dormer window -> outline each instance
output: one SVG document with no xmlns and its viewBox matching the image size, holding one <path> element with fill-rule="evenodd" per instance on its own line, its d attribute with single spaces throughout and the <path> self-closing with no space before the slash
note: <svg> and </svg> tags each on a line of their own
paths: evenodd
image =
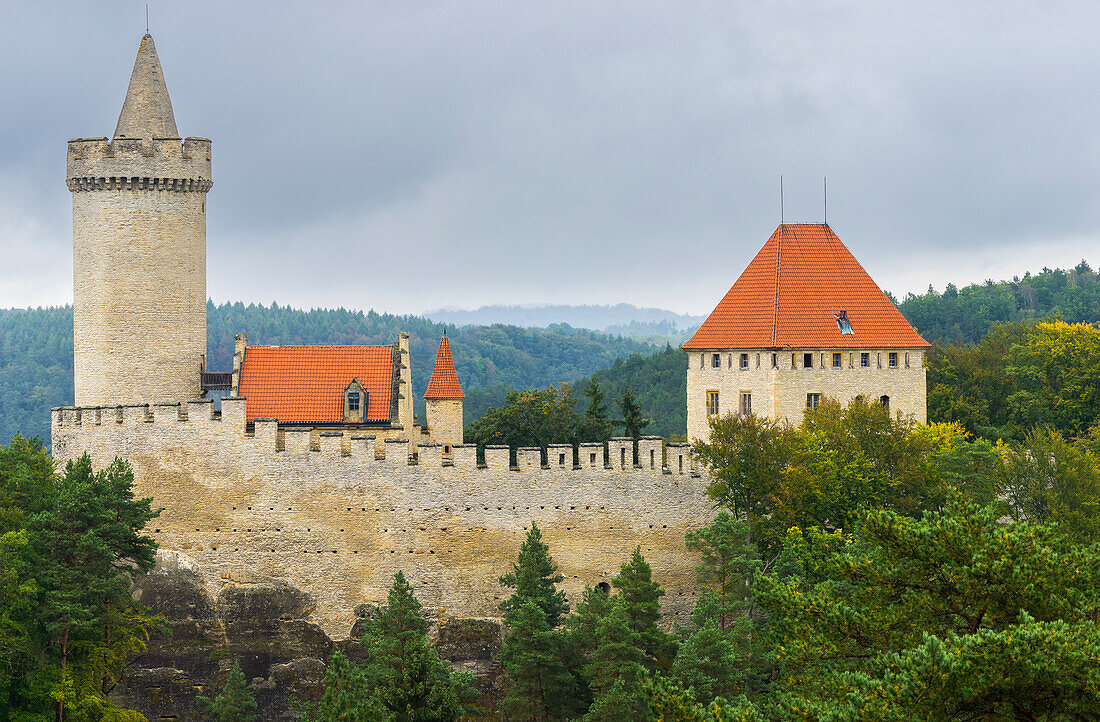
<svg viewBox="0 0 1100 722">
<path fill-rule="evenodd" d="M 854 335 L 854 331 L 848 318 L 846 310 L 841 310 L 834 313 L 835 319 L 839 329 L 842 335 Z"/>
<path fill-rule="evenodd" d="M 344 390 L 344 401 L 343 405 L 344 411 L 343 417 L 345 423 L 363 423 L 365 419 L 365 413 L 367 402 L 367 394 L 365 390 L 357 379 L 353 379 L 351 383 Z"/>
</svg>

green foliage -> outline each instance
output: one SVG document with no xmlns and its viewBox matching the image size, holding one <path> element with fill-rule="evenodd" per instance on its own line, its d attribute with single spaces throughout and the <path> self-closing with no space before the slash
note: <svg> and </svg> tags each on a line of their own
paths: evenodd
<svg viewBox="0 0 1100 722">
<path fill-rule="evenodd" d="M 644 429 L 653 423 L 652 420 L 644 417 L 639 406 L 633 388 L 627 387 L 623 392 L 619 402 L 622 418 L 618 423 L 623 427 L 625 435 L 637 441 Z"/>
<path fill-rule="evenodd" d="M 396 717 L 382 702 L 383 691 L 373 685 L 361 668 L 338 651 L 328 661 L 325 678 L 325 690 L 319 703 L 311 708 L 307 707 L 301 710 L 302 722 L 356 722 L 360 720 L 370 720 L 380 722 L 392 722 Z"/>
<path fill-rule="evenodd" d="M 87 456 L 69 464 L 60 478 L 41 444 L 16 436 L 9 448 L 0 450 L 0 648 L 0 702 L 16 719 L 136 719 L 136 714 L 115 707 L 106 699 L 128 662 L 145 649 L 149 630 L 158 622 L 130 598 L 132 578 L 152 568 L 156 544 L 140 531 L 154 515 L 147 499 L 133 499 L 131 469 L 121 460 L 100 471 L 94 470 Z"/>
<path fill-rule="evenodd" d="M 619 574 L 611 580 L 611 584 L 617 591 L 614 600 L 614 607 L 622 612 L 636 644 L 642 654 L 640 661 L 648 670 L 655 667 L 668 668 L 676 648 L 675 639 L 660 629 L 657 624 L 661 616 L 660 599 L 666 592 L 653 580 L 651 566 L 644 560 L 639 547 L 635 547 L 630 560 L 621 565 Z"/>
<path fill-rule="evenodd" d="M 1084 436 L 1100 416 L 1100 327 L 1083 324 L 1072 325 L 1057 321 L 995 326 L 980 342 L 972 346 L 954 346 L 935 349 L 929 360 L 928 397 L 929 419 L 958 422 L 970 432 L 994 441 L 998 439 L 1019 440 L 1033 427 L 1048 424 L 1068 437 Z"/>
<path fill-rule="evenodd" d="M 368 622 L 361 643 L 366 649 L 367 660 L 359 670 L 353 670 L 345 665 L 335 697 L 351 697 L 349 690 L 362 689 L 358 676 L 362 674 L 372 697 L 371 705 L 380 704 L 399 722 L 415 720 L 457 720 L 466 713 L 466 706 L 473 695 L 471 675 L 453 669 L 428 643 L 427 624 L 420 614 L 421 606 L 402 572 L 398 570 L 388 596 L 386 609 L 381 610 L 377 618 Z M 329 709 L 338 710 L 334 701 Z"/>
<path fill-rule="evenodd" d="M 500 604 L 506 625 L 512 625 L 517 611 L 526 601 L 532 601 L 545 615 L 547 625 L 553 629 L 560 625 L 569 608 L 565 595 L 557 586 L 563 579 L 549 553 L 548 546 L 541 540 L 541 531 L 533 521 L 511 572 L 499 578 L 501 585 L 515 590 L 511 596 Z"/>
<path fill-rule="evenodd" d="M 941 509 L 914 520 L 886 510 L 867 510 L 849 543 L 828 557 L 826 579 L 816 583 L 793 578 L 762 577 L 756 585 L 757 598 L 771 614 L 781 672 L 781 695 L 791 714 L 802 719 L 823 717 L 893 719 L 903 711 L 925 712 L 929 719 L 986 718 L 1062 718 L 1079 709 L 1098 711 L 1096 677 L 1084 673 L 1084 659 L 1096 645 L 1094 618 L 1100 606 L 1100 549 L 1071 544 L 1051 526 L 999 522 L 1000 510 L 952 499 Z M 1047 656 L 1080 643 L 1081 655 Z M 1030 717 L 1026 711 L 1034 705 L 1048 716 Z"/>
<path fill-rule="evenodd" d="M 534 599 L 526 598 L 510 611 L 511 620 L 500 658 L 501 663 L 509 675 L 509 688 L 504 704 L 510 720 L 532 721 L 570 719 L 578 710 L 583 699 L 578 695 L 578 681 L 566 664 L 568 639 L 562 631 L 551 628 L 542 609 Z"/>
<path fill-rule="evenodd" d="M 1001 282 L 988 281 L 958 289 L 950 283 L 941 295 L 930 288 L 926 294 L 907 296 L 899 306 L 901 311 L 926 339 L 943 343 L 975 343 L 997 325 L 1053 317 L 1059 317 L 1071 323 L 1100 321 L 1100 277 L 1083 261 L 1072 270 L 1052 270 L 1045 268 L 1038 274 Z"/>
<path fill-rule="evenodd" d="M 195 699 L 196 706 L 205 719 L 215 722 L 253 722 L 256 718 L 255 712 L 257 707 L 252 688 L 247 682 L 239 664 L 235 661 L 220 693 L 212 700 L 202 695 Z"/>
<path fill-rule="evenodd" d="M 1055 524 L 1076 543 L 1089 543 L 1100 541 L 1100 460 L 1086 445 L 1070 443 L 1052 428 L 1031 430 L 1018 446 L 1002 448 L 1003 465 L 1001 469 L 1005 498 L 1015 519 L 1039 523 Z"/>
<path fill-rule="evenodd" d="M 467 443 L 486 444 L 502 444 L 515 448 L 523 446 L 544 446 L 555 443 L 571 443 L 575 441 L 580 422 L 574 410 L 575 402 L 569 384 L 562 384 L 560 389 L 551 388 L 540 390 L 509 393 L 505 404 L 498 408 L 491 408 L 482 416 L 465 428 L 464 436 Z"/>
<path fill-rule="evenodd" d="M 651 715 L 654 722 L 763 722 L 765 718 L 759 712 L 744 696 L 736 697 L 732 703 L 720 698 L 715 700 L 706 706 L 697 702 L 693 688 L 683 686 L 661 675 L 657 675 L 644 683 L 643 689 L 648 698 Z"/>
<path fill-rule="evenodd" d="M 588 401 L 581 424 L 579 437 L 587 441 L 596 442 L 606 442 L 612 434 L 612 423 L 608 415 L 607 407 L 604 401 L 605 395 L 597 377 L 593 376 L 585 382 L 583 392 Z"/>
<path fill-rule="evenodd" d="M 686 433 L 686 381 L 687 353 L 677 347 L 666 345 L 663 351 L 648 354 L 634 353 L 626 357 L 617 358 L 609 367 L 596 371 L 590 378 L 599 382 L 603 391 L 609 398 L 620 399 L 628 388 L 634 391 L 640 415 L 652 420 L 646 432 L 668 438 L 674 435 Z M 595 436 L 588 436 L 595 441 L 600 439 Z"/>
<path fill-rule="evenodd" d="M 597 644 L 584 671 L 595 694 L 592 706 L 584 719 L 592 721 L 628 721 L 649 719 L 648 702 L 642 686 L 645 678 L 643 641 L 633 627 L 626 605 L 617 602 L 612 604 L 608 614 L 600 620 L 597 626 Z"/>
</svg>

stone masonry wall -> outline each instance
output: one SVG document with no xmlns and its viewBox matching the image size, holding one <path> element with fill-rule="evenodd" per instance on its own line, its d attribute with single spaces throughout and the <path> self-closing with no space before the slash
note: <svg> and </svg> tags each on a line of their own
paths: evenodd
<svg viewBox="0 0 1100 722">
<path fill-rule="evenodd" d="M 570 463 L 541 467 L 538 449 L 519 451 L 519 469 L 509 469 L 507 448 L 486 450 L 486 468 L 477 468 L 474 446 L 454 446 L 450 463 L 444 462 L 441 445 L 420 445 L 418 464 L 410 465 L 406 445 L 328 431 L 311 443 L 309 433 L 258 420 L 253 432 L 246 432 L 244 400 L 224 399 L 220 418 L 208 401 L 102 408 L 63 408 L 52 411 L 53 458 L 63 461 L 87 452 L 100 467 L 120 455 L 134 466 L 137 494 L 151 496 L 163 513 L 148 525 L 162 548 L 186 554 L 211 586 L 245 574 L 285 580 L 317 600 L 310 619 L 336 640 L 349 635 L 357 605 L 383 603 L 396 570 L 403 569 L 424 605 L 440 617 L 498 617 L 498 602 L 506 595 L 497 578 L 509 570 L 532 521 L 537 522 L 565 579 L 564 588 L 574 602 L 585 585 L 608 581 L 638 545 L 668 592 L 664 599 L 665 623 L 684 622 L 695 602 L 694 557 L 684 547 L 684 534 L 709 522 L 714 510 L 705 495 L 706 479 L 692 473 L 685 446 L 669 446 L 667 470 L 660 467 L 660 440 L 644 439 L 640 458 L 655 465 L 619 464 L 630 455 L 613 447 L 610 466 L 589 463 L 587 451 L 578 470 Z"/>
<path fill-rule="evenodd" d="M 815 393 L 847 403 L 860 394 L 872 402 L 885 395 L 890 397 L 890 408 L 923 424 L 926 420 L 926 372 L 923 349 L 795 349 L 776 352 L 776 365 L 773 369 L 771 349 L 692 351 L 688 353 L 687 386 L 688 411 L 687 430 L 689 440 L 708 439 L 707 391 L 719 391 L 719 414 L 738 413 L 740 393 L 751 392 L 753 413 L 775 419 L 785 419 L 796 425 L 801 423 L 805 411 L 807 394 Z M 835 351 L 842 354 L 841 368 L 832 368 L 832 355 Z M 898 353 L 898 367 L 888 367 L 889 352 Z M 860 353 L 869 353 L 870 366 L 866 368 L 860 366 Z M 813 367 L 803 367 L 804 353 L 813 353 Z M 740 353 L 748 353 L 749 368 L 740 369 Z M 721 364 L 719 368 L 712 367 L 713 353 L 719 354 Z"/>
<path fill-rule="evenodd" d="M 432 441 L 446 445 L 461 444 L 463 440 L 463 404 L 462 400 L 438 399 L 427 399 L 426 404 L 426 421 Z"/>
</svg>

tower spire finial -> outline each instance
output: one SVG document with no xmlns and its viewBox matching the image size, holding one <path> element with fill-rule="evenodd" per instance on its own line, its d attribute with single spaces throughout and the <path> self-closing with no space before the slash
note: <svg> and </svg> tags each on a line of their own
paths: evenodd
<svg viewBox="0 0 1100 722">
<path fill-rule="evenodd" d="M 145 7 L 146 13 L 146 35 L 150 35 L 149 24 L 149 5 L 147 2 Z"/>
</svg>

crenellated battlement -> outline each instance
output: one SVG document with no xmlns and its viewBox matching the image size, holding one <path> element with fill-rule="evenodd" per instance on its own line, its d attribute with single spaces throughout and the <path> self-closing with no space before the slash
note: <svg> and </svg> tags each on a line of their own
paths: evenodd
<svg viewBox="0 0 1100 722">
<path fill-rule="evenodd" d="M 71 140 L 68 144 L 66 180 L 69 191 L 76 192 L 103 190 L 143 190 L 206 193 L 212 186 L 212 142 L 204 138 L 117 138 L 113 140 L 101 137 Z"/>
<path fill-rule="evenodd" d="M 62 459 L 73 455 L 67 443 L 77 435 L 88 445 L 99 433 L 105 441 L 115 429 L 141 429 L 159 443 L 167 446 L 215 443 L 255 456 L 298 455 L 326 460 L 344 456 L 366 466 L 377 465 L 388 467 L 450 468 L 467 471 L 488 470 L 497 471 L 566 473 L 596 470 L 610 474 L 630 470 L 645 470 L 674 475 L 696 474 L 688 443 L 667 443 L 659 436 L 644 436 L 638 442 L 638 462 L 634 462 L 633 443 L 631 437 L 612 437 L 605 446 L 599 443 L 555 444 L 544 447 L 522 447 L 515 450 L 516 464 L 511 464 L 512 448 L 490 444 L 484 448 L 483 461 L 478 460 L 476 444 L 454 444 L 446 455 L 443 443 L 421 442 L 411 448 L 408 438 L 379 438 L 357 429 L 345 431 L 328 428 L 280 424 L 277 419 L 256 419 L 252 424 L 246 422 L 246 398 L 225 397 L 219 413 L 210 399 L 196 399 L 183 403 L 175 402 L 97 407 L 55 407 L 51 413 L 54 458 Z"/>
<path fill-rule="evenodd" d="M 423 603 L 445 616 L 491 617 L 499 615 L 499 576 L 510 568 L 532 522 L 538 523 L 564 576 L 563 588 L 575 602 L 586 585 L 608 583 L 635 547 L 640 547 L 667 593 L 662 602 L 667 624 L 686 622 L 698 593 L 694 580 L 695 557 L 684 549 L 684 535 L 709 522 L 715 507 L 707 495 L 708 477 L 693 470 L 689 444 L 666 444 L 658 437 L 642 437 L 635 465 L 631 438 L 617 437 L 604 444 L 554 445 L 516 449 L 500 446 L 485 447 L 481 462 L 475 445 L 424 442 L 411 448 L 406 438 L 380 438 L 364 430 L 320 428 L 283 424 L 269 417 L 246 422 L 246 399 L 230 397 L 216 411 L 211 400 L 95 407 L 63 407 L 52 410 L 53 457 L 60 462 L 88 453 L 98 469 L 120 456 L 133 465 L 136 495 L 152 497 L 153 507 L 163 509 L 149 530 L 162 548 L 187 555 L 211 585 L 237 573 L 286 579 L 316 600 L 314 619 L 335 639 L 350 635 L 357 604 L 383 604 L 394 574 L 400 568 L 415 586 Z"/>
</svg>

